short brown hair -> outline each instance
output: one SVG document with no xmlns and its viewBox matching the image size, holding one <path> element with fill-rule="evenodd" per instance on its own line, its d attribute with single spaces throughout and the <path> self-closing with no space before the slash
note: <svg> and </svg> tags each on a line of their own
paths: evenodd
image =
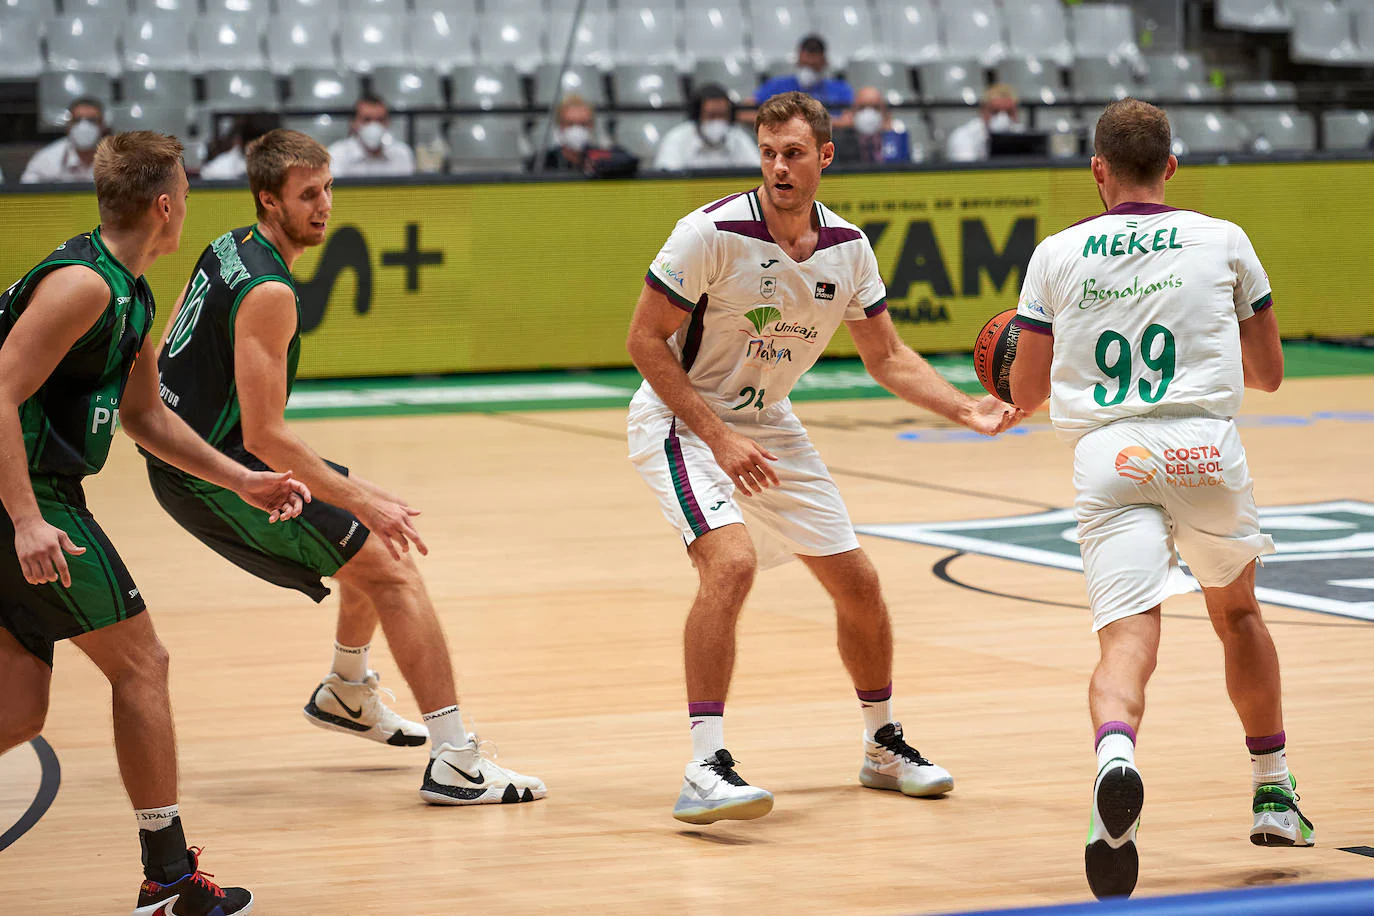
<svg viewBox="0 0 1374 916">
<path fill-rule="evenodd" d="M 1167 169 L 1172 140 L 1170 124 L 1166 112 L 1153 105 L 1130 97 L 1109 103 L 1097 122 L 1094 140 L 1094 153 L 1105 161 L 1116 179 L 1128 185 L 1150 185 L 1159 180 Z"/>
<path fill-rule="evenodd" d="M 265 212 L 259 196 L 262 190 L 279 196 L 291 168 L 317 169 L 330 165 L 330 154 L 320 143 L 302 132 L 279 128 L 268 132 L 249 143 L 245 151 L 247 175 L 258 218 L 264 217 Z"/>
<path fill-rule="evenodd" d="M 772 96 L 758 108 L 755 123 L 756 135 L 759 128 L 767 126 L 775 128 L 795 118 L 800 118 L 810 126 L 818 148 L 831 140 L 832 132 L 830 115 L 822 103 L 807 94 L 793 91 Z"/>
<path fill-rule="evenodd" d="M 135 225 L 161 194 L 171 192 L 176 174 L 182 163 L 183 146 L 177 138 L 150 131 L 133 131 L 107 136 L 101 140 L 94 155 L 93 170 L 101 223 L 114 229 L 129 228 Z"/>
</svg>

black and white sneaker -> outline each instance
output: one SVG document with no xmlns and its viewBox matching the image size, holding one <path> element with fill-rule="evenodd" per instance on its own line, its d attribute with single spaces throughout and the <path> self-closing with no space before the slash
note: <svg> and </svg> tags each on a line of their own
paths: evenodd
<svg viewBox="0 0 1374 916">
<path fill-rule="evenodd" d="M 893 722 L 883 726 L 871 739 L 865 739 L 865 757 L 859 776 L 861 784 L 870 788 L 898 791 L 911 797 L 927 797 L 943 795 L 953 790 L 954 782 L 950 773 L 945 769 L 923 757 L 917 750 L 905 742 L 900 723 Z"/>
<path fill-rule="evenodd" d="M 1091 890 L 1098 899 L 1129 896 L 1135 888 L 1139 867 L 1138 854 L 1135 841 L 1143 805 L 1143 782 L 1135 766 L 1122 759 L 1113 759 L 1102 768 L 1095 781 L 1090 827 L 1085 849 L 1085 872 Z"/>
<path fill-rule="evenodd" d="M 214 876 L 199 870 L 199 858 L 202 848 L 192 847 L 188 850 L 192 871 L 172 884 L 165 885 L 146 879 L 140 887 L 138 901 L 132 916 L 247 916 L 253 909 L 253 894 L 241 887 L 220 888 L 208 879 Z"/>
<path fill-rule="evenodd" d="M 379 685 L 379 674 L 370 670 L 363 682 L 348 682 L 331 672 L 316 689 L 304 709 L 307 720 L 318 727 L 353 735 L 393 746 L 420 746 L 428 741 L 428 730 L 424 725 L 406 720 L 385 705 L 382 699 L 383 693 L 394 703 L 395 694 Z"/>
<path fill-rule="evenodd" d="M 702 825 L 725 819 L 746 820 L 764 816 L 772 810 L 774 802 L 772 794 L 760 788 L 749 785 L 734 769 L 736 762 L 727 750 L 721 748 L 710 758 L 690 761 L 686 766 L 683 786 L 673 811 L 673 817 L 687 823 Z"/>
<path fill-rule="evenodd" d="M 494 762 L 494 750 L 489 742 L 481 742 L 475 734 L 468 734 L 468 744 L 456 748 L 448 744 L 441 745 L 427 767 L 420 793 L 425 802 L 436 805 L 471 805 L 527 802 L 544 798 L 547 792 L 543 781 L 503 768 Z"/>
</svg>

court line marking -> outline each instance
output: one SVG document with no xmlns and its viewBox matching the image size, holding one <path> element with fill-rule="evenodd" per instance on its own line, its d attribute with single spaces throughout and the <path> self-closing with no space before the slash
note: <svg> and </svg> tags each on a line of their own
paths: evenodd
<svg viewBox="0 0 1374 916">
<path fill-rule="evenodd" d="M 55 751 L 40 735 L 29 742 L 40 762 L 40 782 L 34 799 L 17 821 L 0 836 L 0 851 L 5 850 L 35 826 L 50 808 L 57 796 L 61 781 L 61 767 Z"/>
</svg>

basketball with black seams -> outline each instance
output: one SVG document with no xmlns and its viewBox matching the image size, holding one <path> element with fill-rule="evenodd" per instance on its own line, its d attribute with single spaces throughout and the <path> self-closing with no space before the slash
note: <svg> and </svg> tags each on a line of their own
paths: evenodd
<svg viewBox="0 0 1374 916">
<path fill-rule="evenodd" d="M 1010 375 L 1021 327 L 1014 324 L 1016 309 L 1008 309 L 996 315 L 985 324 L 976 339 L 973 356 L 978 379 L 987 392 L 1007 403 L 1012 403 Z"/>
</svg>

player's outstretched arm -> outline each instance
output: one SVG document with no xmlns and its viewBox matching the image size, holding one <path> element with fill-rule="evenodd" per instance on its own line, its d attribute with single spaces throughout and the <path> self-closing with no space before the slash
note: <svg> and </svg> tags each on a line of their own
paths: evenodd
<svg viewBox="0 0 1374 916">
<path fill-rule="evenodd" d="M 751 439 L 730 429 L 710 408 L 693 387 L 685 371 L 666 343 L 683 324 L 684 312 L 672 304 L 664 294 L 645 283 L 631 322 L 626 349 L 636 367 L 673 413 L 712 449 L 716 460 L 745 495 L 752 495 L 769 486 L 776 486 L 780 482 L 770 463 L 778 459 Z"/>
<path fill-rule="evenodd" d="M 985 435 L 995 435 L 1014 425 L 1024 416 L 1021 411 L 991 397 L 975 399 L 954 388 L 919 355 L 901 340 L 889 315 L 884 312 L 871 318 L 849 321 L 847 325 L 866 369 L 879 384 L 898 397 Z"/>
<path fill-rule="evenodd" d="M 1240 340 L 1245 386 L 1268 392 L 1272 392 L 1278 389 L 1284 377 L 1284 358 L 1277 320 L 1271 306 L 1240 322 Z"/>
<path fill-rule="evenodd" d="M 423 554 L 428 550 L 411 520 L 420 512 L 373 486 L 359 483 L 335 471 L 306 443 L 292 431 L 284 419 L 288 392 L 288 350 L 296 330 L 297 314 L 294 294 L 284 283 L 265 282 L 250 290 L 239 306 L 234 329 L 235 379 L 245 448 L 276 470 L 288 469 L 308 485 L 314 496 L 352 511 L 372 532 L 377 533 L 395 558 L 413 542 Z"/>
<path fill-rule="evenodd" d="M 1027 331 L 1023 329 L 1017 340 L 1015 359 L 1012 364 L 1010 379 L 1011 394 L 1016 405 L 1028 414 L 1034 412 L 1049 398 L 1051 391 L 1051 373 L 1053 354 L 1053 336 L 1035 331 Z"/>
</svg>

